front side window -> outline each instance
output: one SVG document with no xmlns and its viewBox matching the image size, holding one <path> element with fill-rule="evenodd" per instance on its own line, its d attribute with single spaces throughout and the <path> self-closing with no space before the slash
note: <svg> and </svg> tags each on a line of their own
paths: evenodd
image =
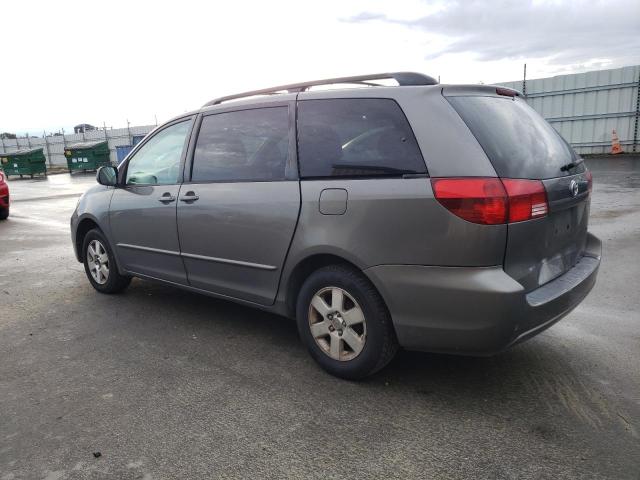
<svg viewBox="0 0 640 480">
<path fill-rule="evenodd" d="M 177 183 L 180 169 L 180 162 L 186 139 L 191 126 L 191 121 L 187 120 L 167 127 L 156 134 L 140 148 L 130 160 L 127 167 L 126 184 L 131 185 L 150 185 L 173 184 Z"/>
<path fill-rule="evenodd" d="M 415 138 L 406 118 L 397 103 L 390 99 L 366 99 L 339 99 L 303 100 L 298 103 L 298 139 L 301 177 L 347 177 L 414 174 L 426 173 L 426 167 Z"/>
<path fill-rule="evenodd" d="M 269 107 L 263 108 L 215 114 L 203 117 L 194 154 L 191 182 L 254 181 L 271 181 L 284 179 L 288 160 L 289 144 L 289 123 L 287 107 Z"/>
</svg>

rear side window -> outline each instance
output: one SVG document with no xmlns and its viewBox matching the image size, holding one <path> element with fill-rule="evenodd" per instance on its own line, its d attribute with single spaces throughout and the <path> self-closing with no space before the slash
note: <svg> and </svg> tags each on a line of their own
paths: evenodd
<svg viewBox="0 0 640 480">
<path fill-rule="evenodd" d="M 583 172 L 585 168 L 583 163 L 565 172 L 560 168 L 577 160 L 577 155 L 564 139 L 532 108 L 520 98 L 480 96 L 454 96 L 446 98 L 468 126 L 486 153 L 499 177 L 538 179 L 553 178 Z"/>
<path fill-rule="evenodd" d="M 323 99 L 321 100 L 306 100 L 298 102 L 298 136 L 300 171 L 301 177 L 349 177 L 410 174 L 411 173 L 426 173 L 426 167 L 415 138 L 406 118 L 396 102 L 389 99 Z"/>
<path fill-rule="evenodd" d="M 258 181 L 284 180 L 287 165 L 289 146 L 289 124 L 287 107 L 270 107 L 209 115 L 203 118 L 194 154 L 191 182 Z"/>
</svg>

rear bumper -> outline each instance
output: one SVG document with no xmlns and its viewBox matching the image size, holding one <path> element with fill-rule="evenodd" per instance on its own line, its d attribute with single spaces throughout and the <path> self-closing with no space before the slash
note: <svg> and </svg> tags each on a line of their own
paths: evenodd
<svg viewBox="0 0 640 480">
<path fill-rule="evenodd" d="M 589 233 L 584 255 L 572 269 L 536 290 L 526 293 L 520 284 L 504 272 L 503 267 L 439 267 L 404 265 L 385 265 L 368 268 L 365 272 L 380 291 L 389 308 L 400 344 L 407 349 L 440 352 L 479 355 L 493 354 L 540 333 L 573 310 L 586 296 L 595 284 L 601 256 L 601 241 Z"/>
</svg>

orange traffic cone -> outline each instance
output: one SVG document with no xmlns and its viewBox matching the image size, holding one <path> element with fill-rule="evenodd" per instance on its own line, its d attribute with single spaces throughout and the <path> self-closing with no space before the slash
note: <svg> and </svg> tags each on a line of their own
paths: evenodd
<svg viewBox="0 0 640 480">
<path fill-rule="evenodd" d="M 615 129 L 613 130 L 612 131 L 612 143 L 611 154 L 618 154 L 623 153 L 623 151 L 617 134 Z"/>
</svg>

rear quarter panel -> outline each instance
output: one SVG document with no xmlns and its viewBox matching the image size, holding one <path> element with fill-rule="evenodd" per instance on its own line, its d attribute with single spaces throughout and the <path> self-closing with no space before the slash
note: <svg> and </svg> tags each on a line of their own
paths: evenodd
<svg viewBox="0 0 640 480">
<path fill-rule="evenodd" d="M 341 256 L 363 269 L 376 265 L 402 264 L 452 266 L 485 266 L 502 264 L 506 242 L 506 225 L 489 226 L 473 224 L 453 215 L 440 205 L 434 197 L 429 178 L 377 178 L 301 180 L 302 204 L 301 213 L 284 272 L 285 276 L 301 260 L 316 253 L 328 253 Z M 397 102 L 404 112 L 414 132 L 431 177 L 450 176 L 496 176 L 495 171 L 482 149 L 463 121 L 442 95 L 442 86 L 427 86 L 302 92 L 297 100 L 349 98 L 388 98 Z M 345 189 L 348 193 L 347 208 L 343 215 L 323 215 L 318 206 L 321 191 L 329 188 Z"/>
<path fill-rule="evenodd" d="M 305 180 L 301 181 L 302 203 L 300 218 L 287 262 L 290 269 L 303 259 L 318 252 L 339 255 L 362 269 L 381 264 L 406 264 L 452 266 L 484 266 L 500 264 L 503 258 L 506 238 L 506 225 L 488 226 L 476 225 L 456 217 L 446 210 L 434 199 L 429 178 L 380 178 L 376 179 L 347 179 Z M 348 191 L 347 209 L 343 215 L 325 215 L 320 212 L 319 205 L 320 192 L 327 188 L 340 188 Z"/>
</svg>

